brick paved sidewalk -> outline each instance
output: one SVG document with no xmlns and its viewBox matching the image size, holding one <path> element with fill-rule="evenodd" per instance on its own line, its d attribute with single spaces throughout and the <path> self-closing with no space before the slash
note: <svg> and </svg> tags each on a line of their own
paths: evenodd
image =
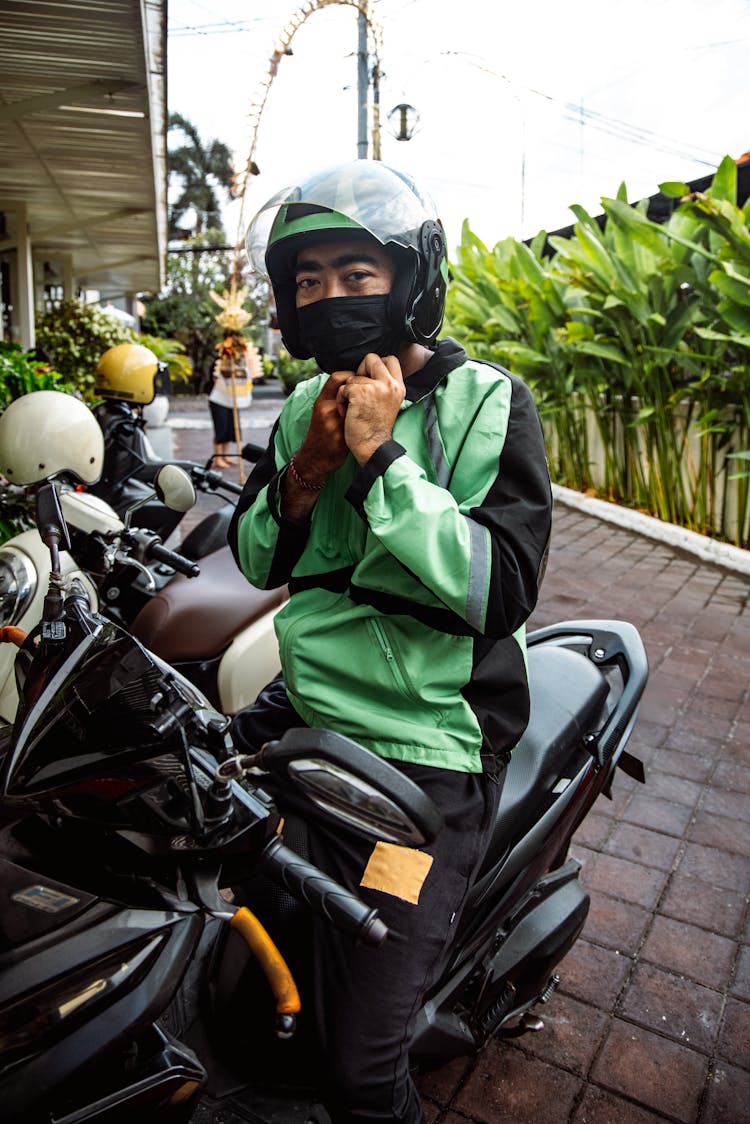
<svg viewBox="0 0 750 1124">
<path fill-rule="evenodd" d="M 477 1059 L 459 1059 L 420 1080 L 429 1124 L 652 1124 L 657 1121 L 744 1124 L 750 1120 L 750 830 L 750 584 L 746 578 L 721 569 L 557 504 L 549 568 L 531 627 L 571 618 L 622 617 L 641 629 L 652 673 L 630 749 L 647 763 L 646 787 L 618 772 L 612 802 L 601 798 L 575 838 L 572 854 L 580 860 L 593 905 L 582 938 L 560 966 L 561 986 L 546 1008 L 536 1008 L 546 1022 L 544 1031 L 509 1042 L 491 1042 Z M 210 453 L 211 432 L 174 428 L 176 455 L 202 457 Z M 252 429 L 252 409 L 245 438 L 264 442 L 269 428 Z"/>
<path fill-rule="evenodd" d="M 593 904 L 582 938 L 560 966 L 561 986 L 546 1008 L 535 1009 L 545 1019 L 545 1030 L 510 1043 L 492 1042 L 475 1061 L 456 1061 L 422 1082 L 430 1123 L 458 1124 L 465 1119 L 488 1124 L 647 1124 L 657 1121 L 745 1124 L 750 1120 L 750 927 L 747 908 L 750 885 L 750 582 L 558 504 L 555 511 L 552 549 L 542 596 L 530 625 L 540 626 L 568 618 L 616 617 L 632 621 L 641 631 L 650 661 L 650 680 L 630 748 L 648 764 L 645 787 L 618 772 L 612 802 L 600 798 L 575 838 L 572 853 L 580 861 Z"/>
</svg>

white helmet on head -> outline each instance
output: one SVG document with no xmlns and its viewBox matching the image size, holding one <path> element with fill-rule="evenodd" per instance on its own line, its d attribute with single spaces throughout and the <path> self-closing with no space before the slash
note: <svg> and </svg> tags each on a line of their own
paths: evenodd
<svg viewBox="0 0 750 1124">
<path fill-rule="evenodd" d="M 0 473 L 11 483 L 22 485 L 34 484 L 62 472 L 70 473 L 84 484 L 94 484 L 101 476 L 104 454 L 104 439 L 100 427 L 92 413 L 84 403 L 71 395 L 56 391 L 33 391 L 11 402 L 0 417 Z"/>
</svg>

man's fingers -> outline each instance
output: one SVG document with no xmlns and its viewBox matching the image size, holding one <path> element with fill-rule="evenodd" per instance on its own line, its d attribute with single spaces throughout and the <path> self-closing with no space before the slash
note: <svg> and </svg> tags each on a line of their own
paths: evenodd
<svg viewBox="0 0 750 1124">
<path fill-rule="evenodd" d="M 381 357 L 374 353 L 368 353 L 364 358 L 360 364 L 357 371 L 357 375 L 376 379 L 388 376 L 388 371 Z"/>
<path fill-rule="evenodd" d="M 390 374 L 399 381 L 403 381 L 403 375 L 399 361 L 396 356 L 391 355 L 384 357 L 383 362 Z"/>
<path fill-rule="evenodd" d="M 329 375 L 320 392 L 319 397 L 332 400 L 336 398 L 339 389 L 351 376 L 352 372 L 344 371 L 336 371 Z"/>
<path fill-rule="evenodd" d="M 357 371 L 357 375 L 377 379 L 395 378 L 397 382 L 403 382 L 403 377 L 399 361 L 396 356 L 390 355 L 385 357 L 381 357 L 374 353 L 368 353 L 363 360 Z"/>
</svg>

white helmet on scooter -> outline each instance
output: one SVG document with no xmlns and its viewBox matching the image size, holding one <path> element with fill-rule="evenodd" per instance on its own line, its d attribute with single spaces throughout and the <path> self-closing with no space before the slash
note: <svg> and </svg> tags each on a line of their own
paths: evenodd
<svg viewBox="0 0 750 1124">
<path fill-rule="evenodd" d="M 101 476 L 104 454 L 104 438 L 95 417 L 84 403 L 71 395 L 56 391 L 33 391 L 11 402 L 0 417 L 0 472 L 10 483 L 22 485 L 34 484 L 62 472 L 71 473 L 83 484 L 94 484 Z"/>
</svg>

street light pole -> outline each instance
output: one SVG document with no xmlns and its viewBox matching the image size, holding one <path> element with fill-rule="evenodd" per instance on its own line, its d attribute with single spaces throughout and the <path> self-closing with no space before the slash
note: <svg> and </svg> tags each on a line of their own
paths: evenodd
<svg viewBox="0 0 750 1124">
<path fill-rule="evenodd" d="M 367 40 L 368 32 L 367 15 L 365 10 L 359 8 L 358 15 L 358 132 L 357 152 L 358 159 L 366 159 L 368 151 L 367 128 L 367 115 L 369 84 L 368 61 L 368 45 Z"/>
</svg>

